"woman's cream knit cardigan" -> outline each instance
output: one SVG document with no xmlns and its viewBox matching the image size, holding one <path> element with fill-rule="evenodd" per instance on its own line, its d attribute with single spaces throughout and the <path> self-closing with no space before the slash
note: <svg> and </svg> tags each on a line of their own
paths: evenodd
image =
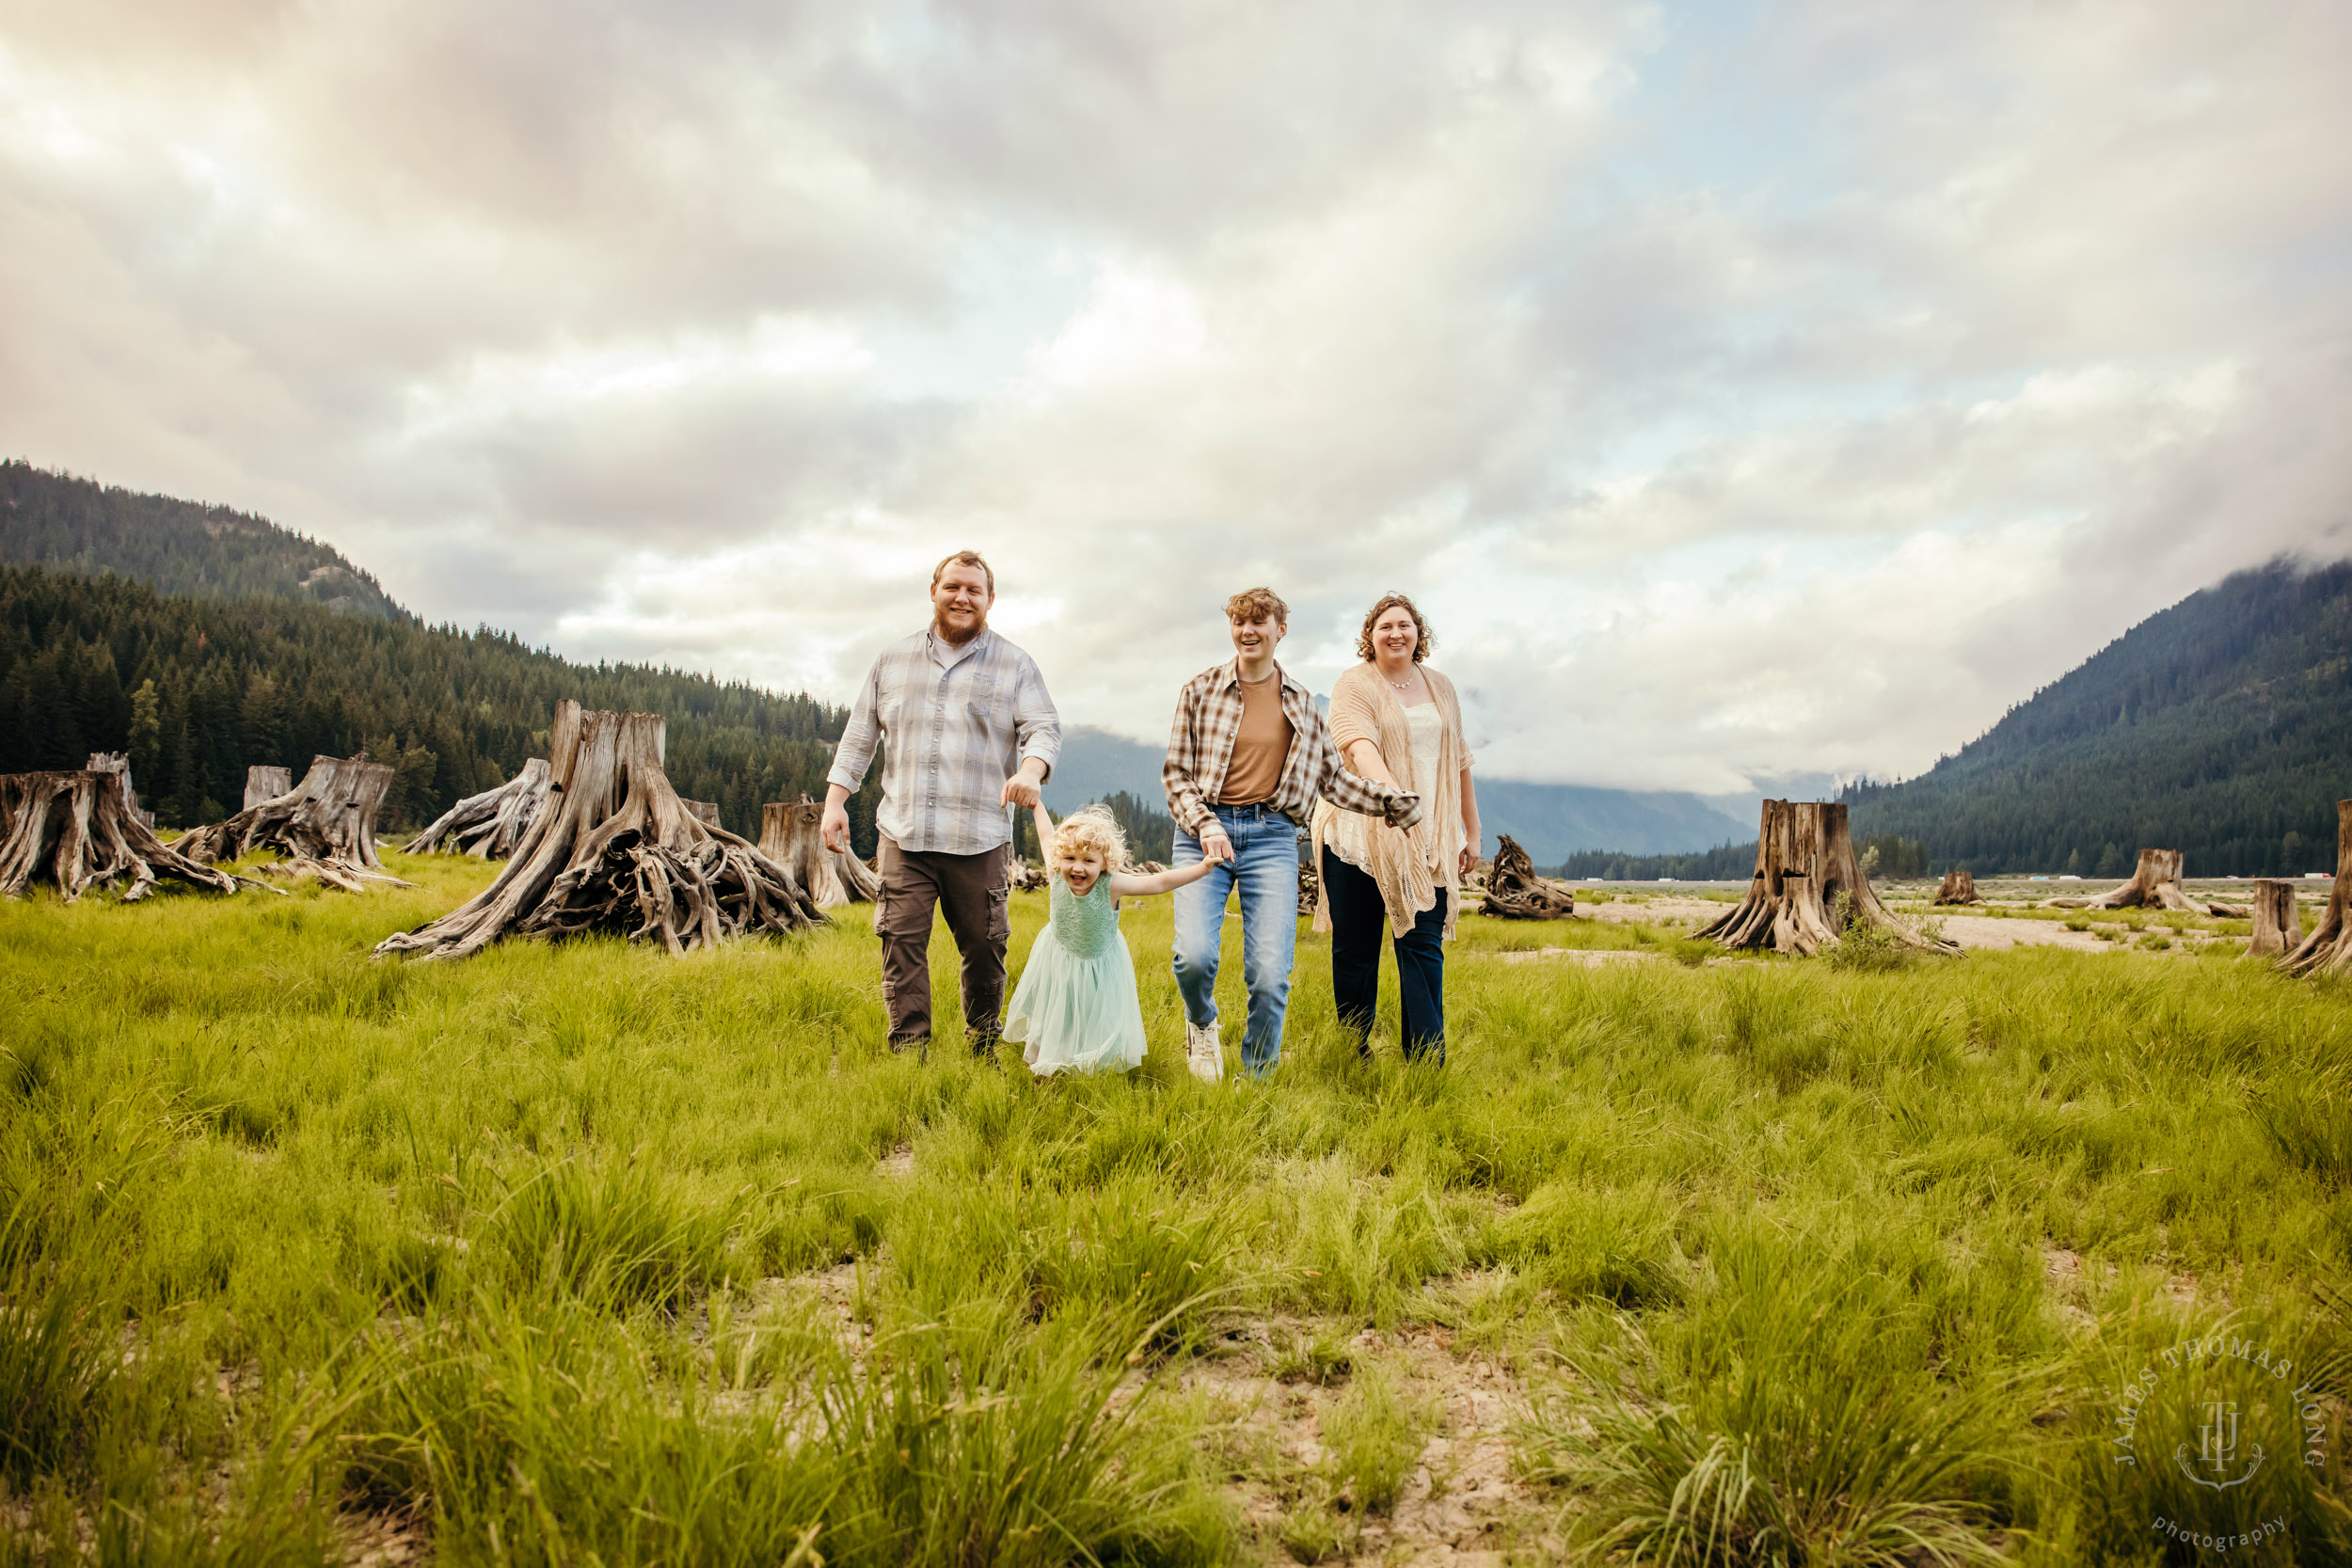
<svg viewBox="0 0 2352 1568">
<path fill-rule="evenodd" d="M 1460 776 L 1468 761 L 1458 700 L 1450 680 L 1425 664 L 1421 670 L 1443 720 L 1435 780 L 1415 778 L 1410 729 L 1403 705 L 1375 665 L 1365 661 L 1345 671 L 1333 685 L 1328 719 L 1332 741 L 1343 759 L 1353 740 L 1372 739 L 1398 784 L 1422 796 L 1422 815 L 1411 830 L 1396 830 L 1375 818 L 1365 824 L 1372 868 L 1395 934 L 1409 934 L 1417 914 L 1435 907 L 1438 888 L 1450 890 L 1443 938 L 1454 938 L 1459 910 L 1457 857 L 1437 855 L 1446 824 L 1461 821 Z M 1338 808 L 1319 800 L 1312 819 L 1312 854 L 1319 873 L 1327 829 Z M 1330 928 L 1327 892 L 1319 890 L 1311 929 L 1325 932 Z"/>
</svg>

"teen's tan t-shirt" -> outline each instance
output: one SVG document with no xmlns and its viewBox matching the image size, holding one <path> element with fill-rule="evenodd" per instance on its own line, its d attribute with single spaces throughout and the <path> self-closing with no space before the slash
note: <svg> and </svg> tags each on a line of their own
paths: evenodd
<svg viewBox="0 0 2352 1568">
<path fill-rule="evenodd" d="M 1236 680 L 1243 696 L 1243 713 L 1222 789 L 1216 798 L 1219 804 L 1245 805 L 1260 803 L 1274 798 L 1295 733 L 1281 707 L 1280 672 L 1277 669 L 1256 683 Z"/>
</svg>

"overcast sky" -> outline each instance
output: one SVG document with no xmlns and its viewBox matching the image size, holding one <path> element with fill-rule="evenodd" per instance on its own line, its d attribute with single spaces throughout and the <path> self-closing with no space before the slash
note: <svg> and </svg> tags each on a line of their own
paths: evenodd
<svg viewBox="0 0 2352 1568">
<path fill-rule="evenodd" d="M 2340 557 L 2352 535 L 2352 5 L 2265 3 L 1541 5 L 1328 3 L 504 4 L 492 0 L 0 0 L 0 450 L 49 467 L 254 510 L 341 546 L 428 619 L 506 626 L 569 655 L 660 660 L 845 698 L 880 643 L 922 624 L 929 565 L 950 547 L 983 548 L 1002 578 L 995 623 L 1038 655 L 1067 719 L 1158 738 L 1181 679 L 1220 657 L 1224 595 L 1266 581 L 1295 606 L 1285 663 L 1327 689 L 1373 596 L 1397 587 L 1422 599 L 1490 774 L 1723 792 L 1779 772 L 1915 773 L 2150 611 L 2280 550 Z"/>
</svg>

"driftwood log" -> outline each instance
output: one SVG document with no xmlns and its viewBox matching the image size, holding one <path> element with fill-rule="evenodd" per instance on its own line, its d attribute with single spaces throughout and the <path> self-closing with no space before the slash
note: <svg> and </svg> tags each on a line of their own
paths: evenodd
<svg viewBox="0 0 2352 1568">
<path fill-rule="evenodd" d="M 820 833 L 822 808 L 803 794 L 797 802 L 768 802 L 762 806 L 762 831 L 758 848 L 767 858 L 787 868 L 821 910 L 878 901 L 881 881 L 875 871 L 850 852 L 827 849 Z"/>
<path fill-rule="evenodd" d="M 2277 879 L 2257 879 L 2253 883 L 2254 894 L 2251 908 L 2252 932 L 2245 957 L 2280 958 L 2298 948 L 2303 938 L 2294 881 Z"/>
<path fill-rule="evenodd" d="M 407 852 L 462 854 L 480 859 L 503 859 L 511 856 L 546 803 L 549 791 L 550 771 L 546 758 L 529 758 L 513 779 L 492 789 L 463 799 L 409 841 Z"/>
<path fill-rule="evenodd" d="M 1965 868 L 1954 868 L 1942 879 L 1932 901 L 1935 906 L 1961 906 L 1984 902 L 1976 891 L 1972 873 Z"/>
<path fill-rule="evenodd" d="M 413 931 L 394 933 L 376 947 L 377 955 L 412 954 L 432 958 L 467 957 L 508 934 L 555 938 L 595 931 L 660 942 L 674 953 L 708 946 L 739 933 L 803 929 L 826 919 L 793 874 L 743 838 L 704 822 L 675 794 L 661 768 L 666 726 L 660 715 L 589 710 L 567 699 L 558 705 L 551 732 L 549 800 L 493 884 L 458 909 Z"/>
<path fill-rule="evenodd" d="M 1878 899 L 1855 859 L 1845 802 L 1804 802 L 1766 800 L 1761 805 L 1757 863 L 1748 893 L 1740 904 L 1696 933 L 1733 949 L 1769 947 L 1780 953 L 1815 956 L 1841 941 L 1840 910 L 1848 924 L 1865 924 L 1889 932 L 1906 945 L 1925 951 L 1957 955 L 1958 944 L 1928 937 L 1895 918 Z"/>
<path fill-rule="evenodd" d="M 251 764 L 248 768 L 241 810 L 248 810 L 292 792 L 294 783 L 290 767 Z"/>
<path fill-rule="evenodd" d="M 1047 891 L 1051 884 L 1051 872 L 1041 864 L 1034 865 L 1025 861 L 1017 861 L 1012 871 L 1009 885 L 1016 891 Z"/>
<path fill-rule="evenodd" d="M 190 859 L 163 844 L 127 803 L 123 773 L 109 769 L 82 769 L 0 776 L 0 895 L 21 896 L 35 880 L 54 883 L 71 903 L 91 886 L 127 879 L 123 901 L 143 898 L 163 876 L 215 892 L 235 892 L 237 878 Z"/>
<path fill-rule="evenodd" d="M 2328 909 L 2317 926 L 2280 963 L 2291 974 L 2352 974 L 2352 919 L 2347 918 L 2347 888 L 2352 886 L 2352 799 L 2338 801 L 2339 826 L 2338 862 Z"/>
<path fill-rule="evenodd" d="M 1301 863 L 1298 870 L 1297 913 L 1303 917 L 1312 917 L 1320 896 L 1320 884 L 1319 868 L 1311 863 Z"/>
<path fill-rule="evenodd" d="M 1563 919 L 1574 916 L 1573 892 L 1564 884 L 1537 876 L 1529 854 L 1507 833 L 1499 837 L 1497 851 L 1488 873 L 1482 908 L 1484 913 L 1500 918 L 1532 920 Z"/>
<path fill-rule="evenodd" d="M 317 755 L 300 784 L 287 792 L 243 810 L 222 822 L 185 834 L 172 846 L 190 860 L 210 864 L 268 848 L 282 857 L 277 863 L 258 868 L 269 875 L 311 879 L 344 891 L 358 892 L 371 881 L 410 886 L 385 869 L 375 845 L 375 824 L 394 774 L 391 766 L 371 762 L 364 752 L 350 759 Z"/>
</svg>

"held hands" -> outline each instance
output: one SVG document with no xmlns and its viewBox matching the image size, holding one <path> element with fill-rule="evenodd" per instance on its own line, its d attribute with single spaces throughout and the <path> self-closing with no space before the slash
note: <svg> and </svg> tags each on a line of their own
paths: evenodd
<svg viewBox="0 0 2352 1568">
<path fill-rule="evenodd" d="M 1033 809 L 1041 804 L 1041 795 L 1038 765 L 1033 761 L 1023 765 L 1022 768 L 1006 781 L 1000 798 L 1000 805 Z"/>
<path fill-rule="evenodd" d="M 1232 862 L 1236 856 L 1231 839 L 1218 828 L 1213 825 L 1200 838 L 1205 864 L 1214 864 Z"/>
</svg>

